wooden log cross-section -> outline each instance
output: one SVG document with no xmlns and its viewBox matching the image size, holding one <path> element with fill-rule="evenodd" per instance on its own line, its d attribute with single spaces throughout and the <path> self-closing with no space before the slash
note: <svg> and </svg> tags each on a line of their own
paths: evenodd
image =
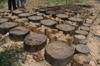
<svg viewBox="0 0 100 66">
<path fill-rule="evenodd" d="M 22 13 L 18 15 L 20 18 L 28 18 L 28 17 L 33 15 L 35 14 L 27 13 Z"/>
<path fill-rule="evenodd" d="M 5 18 L 0 18 L 0 24 L 1 24 L 5 23 L 9 21 L 9 19 Z"/>
<path fill-rule="evenodd" d="M 46 46 L 47 38 L 45 35 L 36 33 L 32 33 L 34 34 L 30 34 L 25 37 L 24 42 L 24 48 L 26 51 L 33 52 L 37 52 L 41 50 Z"/>
<path fill-rule="evenodd" d="M 67 19 L 71 20 L 69 21 L 75 22 L 80 26 L 84 25 L 83 24 L 83 19 L 75 17 L 71 17 Z"/>
<path fill-rule="evenodd" d="M 80 44 L 78 45 L 77 45 L 75 50 L 75 54 L 80 53 L 87 55 L 88 55 L 90 51 L 89 52 L 89 48 L 85 45 Z"/>
<path fill-rule="evenodd" d="M 28 17 L 29 21 L 32 21 L 34 23 L 39 23 L 42 19 L 43 21 L 43 17 L 41 16 L 32 16 Z"/>
<path fill-rule="evenodd" d="M 46 15 L 52 15 L 52 17 L 56 18 L 57 13 L 54 11 L 48 11 L 47 10 Z"/>
<path fill-rule="evenodd" d="M 90 30 L 90 28 L 88 27 L 81 26 L 80 28 L 81 30 L 89 32 Z"/>
<path fill-rule="evenodd" d="M 74 52 L 71 47 L 70 47 L 66 44 L 62 42 L 58 41 L 54 41 L 56 42 L 53 42 L 47 45 L 45 51 L 45 57 L 46 61 L 52 65 L 53 66 L 65 66 L 69 63 L 71 62 L 73 55 Z"/>
<path fill-rule="evenodd" d="M 75 33 L 77 35 L 83 35 L 87 37 L 88 36 L 88 32 L 86 31 L 80 30 L 76 30 Z"/>
<path fill-rule="evenodd" d="M 5 34 L 11 30 L 13 28 L 18 26 L 18 23 L 11 22 L 7 22 L 0 25 L 0 32 L 1 34 Z"/>
<path fill-rule="evenodd" d="M 16 27 L 12 29 L 9 31 L 9 36 L 11 40 L 18 41 L 23 41 L 26 35 L 30 34 L 30 33 L 29 29 L 28 29 L 24 27 Z"/>
<path fill-rule="evenodd" d="M 58 14 L 56 15 L 59 19 L 60 18 L 63 20 L 67 20 L 69 16 L 65 14 Z"/>
<path fill-rule="evenodd" d="M 41 20 L 41 24 L 47 27 L 54 28 L 55 28 L 56 22 L 56 21 L 48 19 L 43 19 L 45 20 Z"/>
<path fill-rule="evenodd" d="M 20 11 L 16 10 L 11 13 L 14 15 L 18 15 L 22 13 L 24 11 Z"/>
<path fill-rule="evenodd" d="M 73 43 L 77 45 L 78 43 L 79 45 L 79 41 L 84 40 L 86 40 L 86 37 L 83 35 L 74 35 L 74 39 Z"/>
<path fill-rule="evenodd" d="M 71 66 L 83 66 L 85 64 L 89 64 L 90 62 L 90 58 L 87 58 L 89 57 L 83 54 L 75 54 L 72 61 Z"/>
<path fill-rule="evenodd" d="M 71 36 L 75 33 L 74 30 L 75 32 L 75 27 L 70 25 L 64 24 L 58 24 L 60 25 L 56 25 L 56 28 L 61 31 L 63 31 L 64 34 L 70 34 Z"/>
</svg>

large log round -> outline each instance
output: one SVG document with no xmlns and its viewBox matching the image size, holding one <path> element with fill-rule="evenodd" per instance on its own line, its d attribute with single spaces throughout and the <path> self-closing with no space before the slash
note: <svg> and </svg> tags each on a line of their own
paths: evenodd
<svg viewBox="0 0 100 66">
<path fill-rule="evenodd" d="M 20 11 L 16 10 L 12 12 L 14 16 L 15 15 L 18 15 L 22 13 L 24 11 Z"/>
<path fill-rule="evenodd" d="M 79 44 L 79 41 L 84 40 L 87 38 L 83 35 L 74 35 L 74 42 L 72 43 L 77 44 Z"/>
<path fill-rule="evenodd" d="M 20 18 L 28 18 L 28 17 L 33 15 L 35 14 L 27 13 L 22 13 L 18 15 Z"/>
<path fill-rule="evenodd" d="M 46 15 L 52 15 L 52 17 L 56 18 L 57 13 L 54 11 L 48 11 L 47 10 Z"/>
<path fill-rule="evenodd" d="M 68 18 L 70 21 L 75 22 L 80 26 L 83 25 L 83 19 L 75 17 L 72 17 Z"/>
<path fill-rule="evenodd" d="M 28 17 L 29 21 L 31 21 L 35 23 L 39 23 L 43 18 L 42 16 L 32 16 Z"/>
<path fill-rule="evenodd" d="M 37 52 L 43 49 L 46 45 L 47 40 L 47 36 L 46 36 L 42 34 L 34 33 L 35 34 L 31 34 L 25 37 L 24 42 L 24 49 L 27 51 L 33 52 Z"/>
<path fill-rule="evenodd" d="M 18 23 L 12 22 L 7 22 L 0 25 L 0 32 L 1 34 L 5 34 L 11 30 L 13 28 L 18 26 Z"/>
<path fill-rule="evenodd" d="M 88 33 L 87 31 L 79 30 L 78 30 L 74 32 L 78 35 L 83 35 L 87 37 Z"/>
<path fill-rule="evenodd" d="M 81 30 L 89 32 L 90 30 L 90 28 L 89 27 L 81 26 L 80 28 Z"/>
<path fill-rule="evenodd" d="M 41 20 L 41 24 L 47 27 L 54 28 L 55 28 L 56 22 L 56 21 L 48 19 L 44 19 L 46 20 Z"/>
<path fill-rule="evenodd" d="M 30 33 L 29 29 L 28 29 L 24 27 L 19 26 L 21 27 L 16 27 L 10 30 L 9 32 L 9 36 L 11 40 L 18 41 L 23 41 L 26 35 L 28 35 Z"/>
<path fill-rule="evenodd" d="M 0 24 L 1 24 L 5 23 L 9 21 L 9 19 L 5 18 L 1 18 L 0 20 Z"/>
<path fill-rule="evenodd" d="M 58 24 L 60 25 L 56 25 L 56 27 L 59 31 L 60 30 L 64 32 L 64 34 L 69 34 L 73 35 L 75 30 L 75 27 L 70 25 L 62 24 Z"/>
<path fill-rule="evenodd" d="M 47 45 L 45 51 L 45 57 L 46 61 L 52 65 L 53 66 L 66 66 L 66 64 L 70 63 L 73 57 L 73 55 L 74 51 L 70 48 L 72 47 L 70 47 L 66 44 L 60 41 L 56 41 L 54 42 L 53 42 Z"/>
<path fill-rule="evenodd" d="M 83 54 L 76 54 L 75 56 L 74 54 L 73 60 L 71 66 L 83 66 L 85 64 L 89 64 L 90 60 L 90 58 L 87 58 L 89 57 Z"/>
<path fill-rule="evenodd" d="M 78 45 L 77 45 L 75 50 L 75 54 L 80 53 L 88 55 L 89 53 L 89 48 L 85 45 L 80 44 Z"/>
<path fill-rule="evenodd" d="M 64 14 L 58 14 L 56 15 L 59 19 L 60 18 L 63 20 L 67 20 L 69 16 Z"/>
</svg>

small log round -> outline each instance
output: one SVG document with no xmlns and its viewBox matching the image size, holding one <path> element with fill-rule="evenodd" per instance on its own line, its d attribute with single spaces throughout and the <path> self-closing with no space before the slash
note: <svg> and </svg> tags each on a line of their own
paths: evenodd
<svg viewBox="0 0 100 66">
<path fill-rule="evenodd" d="M 54 7 L 52 6 L 47 6 L 46 9 L 48 11 L 54 11 Z"/>
<path fill-rule="evenodd" d="M 67 20 L 69 16 L 64 14 L 60 14 L 56 15 L 57 17 L 62 19 L 63 20 Z"/>
<path fill-rule="evenodd" d="M 39 23 L 43 18 L 42 16 L 32 16 L 28 17 L 29 21 L 31 21 L 35 23 Z"/>
<path fill-rule="evenodd" d="M 84 25 L 82 26 L 89 27 L 92 25 L 90 24 L 85 23 L 86 24 L 82 24 Z"/>
<path fill-rule="evenodd" d="M 85 64 L 82 66 L 93 66 L 90 64 Z"/>
<path fill-rule="evenodd" d="M 27 13 L 22 13 L 18 15 L 20 18 L 28 18 L 28 17 L 33 15 L 35 14 Z"/>
<path fill-rule="evenodd" d="M 29 29 L 28 29 L 24 27 L 16 27 L 12 29 L 9 31 L 9 36 L 11 40 L 18 41 L 23 41 L 26 35 L 28 35 L 30 33 Z"/>
<path fill-rule="evenodd" d="M 43 13 L 47 12 L 46 11 L 45 9 L 39 9 L 38 12 Z"/>
<path fill-rule="evenodd" d="M 88 55 L 90 51 L 89 52 L 89 48 L 85 45 L 79 44 L 77 46 L 76 45 L 75 54 L 80 53 Z"/>
<path fill-rule="evenodd" d="M 87 41 L 85 40 L 79 40 L 79 44 L 81 44 L 86 45 L 87 43 Z"/>
<path fill-rule="evenodd" d="M 31 34 L 25 37 L 24 42 L 24 48 L 26 51 L 33 52 L 37 52 L 43 49 L 46 45 L 47 40 L 47 36 L 46 36 L 42 34 L 34 33 L 35 34 Z"/>
<path fill-rule="evenodd" d="M 75 54 L 73 58 L 71 66 L 83 66 L 85 64 L 89 64 L 90 60 L 90 58 L 87 58 L 89 57 L 83 54 Z"/>
<path fill-rule="evenodd" d="M 54 28 L 55 28 L 56 22 L 56 21 L 48 19 L 44 19 L 46 20 L 41 20 L 41 24 L 47 27 Z"/>
<path fill-rule="evenodd" d="M 0 24 L 1 24 L 5 23 L 9 21 L 9 19 L 5 18 L 1 18 L 0 20 Z"/>
<path fill-rule="evenodd" d="M 83 35 L 75 35 L 74 38 L 74 42 L 72 43 L 77 44 L 78 44 L 80 40 L 85 40 L 87 38 Z"/>
<path fill-rule="evenodd" d="M 79 35 L 83 35 L 87 37 L 88 36 L 88 32 L 86 31 L 81 30 L 77 30 L 76 32 L 75 30 L 75 34 Z"/>
<path fill-rule="evenodd" d="M 12 22 L 7 22 L 0 25 L 0 32 L 1 34 L 5 34 L 11 30 L 13 28 L 18 26 L 18 23 Z"/>
<path fill-rule="evenodd" d="M 75 17 L 71 17 L 67 19 L 71 20 L 69 21 L 75 22 L 80 26 L 84 25 L 83 24 L 83 19 Z"/>
<path fill-rule="evenodd" d="M 60 25 L 56 25 L 56 27 L 59 31 L 60 30 L 64 32 L 64 34 L 71 34 L 71 37 L 74 33 L 75 29 L 76 28 L 70 25 L 62 24 L 58 24 Z"/>
<path fill-rule="evenodd" d="M 90 30 L 90 28 L 88 27 L 81 26 L 80 28 L 81 30 L 89 32 Z"/>
<path fill-rule="evenodd" d="M 73 12 L 76 14 L 80 14 L 84 13 L 84 10 L 78 10 Z"/>
<path fill-rule="evenodd" d="M 60 41 L 57 41 L 53 42 L 47 45 L 45 51 L 45 57 L 46 61 L 52 65 L 53 66 L 65 66 L 69 63 L 70 63 L 73 57 L 73 54 L 74 52 L 71 47 L 70 47 L 66 44 Z M 52 50 L 52 51 L 51 52 L 51 50 Z"/>
<path fill-rule="evenodd" d="M 12 12 L 14 16 L 15 15 L 18 15 L 22 13 L 24 11 L 18 11 L 16 10 Z"/>
<path fill-rule="evenodd" d="M 46 15 L 52 15 L 52 17 L 56 18 L 57 13 L 54 11 L 48 11 L 47 10 Z"/>
</svg>

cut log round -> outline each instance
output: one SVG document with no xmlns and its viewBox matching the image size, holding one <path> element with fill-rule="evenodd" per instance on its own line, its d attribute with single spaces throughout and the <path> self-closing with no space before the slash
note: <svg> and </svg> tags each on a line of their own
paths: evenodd
<svg viewBox="0 0 100 66">
<path fill-rule="evenodd" d="M 9 21 L 9 19 L 5 18 L 1 18 L 0 20 L 0 24 L 1 24 L 5 23 Z"/>
<path fill-rule="evenodd" d="M 13 28 L 18 26 L 18 23 L 12 22 L 7 22 L 0 25 L 0 32 L 1 34 L 5 34 L 11 30 Z"/>
<path fill-rule="evenodd" d="M 89 53 L 89 48 L 85 45 L 80 44 L 78 45 L 77 45 L 75 50 L 75 54 L 80 53 L 88 55 Z"/>
<path fill-rule="evenodd" d="M 78 22 L 76 23 L 80 26 L 83 25 L 83 19 L 75 17 L 72 17 L 68 18 L 68 19 L 73 22 Z"/>
<path fill-rule="evenodd" d="M 88 27 L 81 26 L 80 28 L 81 30 L 89 32 L 90 30 L 90 28 Z"/>
<path fill-rule="evenodd" d="M 64 14 L 60 14 L 56 15 L 57 17 L 62 19 L 63 20 L 67 20 L 69 16 Z"/>
<path fill-rule="evenodd" d="M 79 43 L 79 41 L 84 40 L 87 38 L 83 35 L 75 35 L 74 38 L 74 42 L 72 43 L 77 44 Z"/>
<path fill-rule="evenodd" d="M 84 10 L 77 10 L 73 12 L 76 14 L 80 14 L 84 13 Z"/>
<path fill-rule="evenodd" d="M 79 44 L 83 44 L 86 45 L 87 43 L 87 41 L 85 40 L 81 40 L 80 39 Z"/>
<path fill-rule="evenodd" d="M 0 20 L 2 18 L 0 15 Z"/>
<path fill-rule="evenodd" d="M 90 58 L 87 58 L 89 57 L 83 54 L 76 54 L 75 56 L 74 54 L 73 60 L 71 66 L 83 66 L 85 64 L 89 64 L 90 60 Z"/>
<path fill-rule="evenodd" d="M 79 30 L 78 30 L 74 32 L 78 35 L 83 35 L 87 37 L 88 33 L 87 31 Z"/>
<path fill-rule="evenodd" d="M 90 64 L 85 64 L 82 66 L 93 66 Z"/>
<path fill-rule="evenodd" d="M 20 18 L 28 18 L 28 17 L 33 15 L 35 14 L 27 13 L 22 13 L 18 15 Z"/>
<path fill-rule="evenodd" d="M 47 40 L 47 36 L 46 36 L 42 34 L 34 33 L 35 34 L 31 34 L 25 37 L 24 42 L 24 49 L 27 51 L 33 52 L 37 52 L 43 49 L 46 45 Z"/>
<path fill-rule="evenodd" d="M 43 13 L 47 12 L 46 11 L 45 9 L 39 9 L 38 12 Z"/>
<path fill-rule="evenodd" d="M 32 16 L 28 17 L 29 21 L 31 21 L 35 23 L 39 23 L 43 18 L 42 16 Z"/>
<path fill-rule="evenodd" d="M 70 48 L 72 47 L 70 47 L 66 44 L 62 42 L 58 41 L 54 41 L 56 42 L 53 42 L 47 45 L 45 51 L 45 57 L 46 61 L 52 65 L 53 66 L 66 66 L 66 64 L 70 63 L 72 59 L 74 51 Z M 52 51 L 51 52 L 51 50 L 52 50 Z"/>
<path fill-rule="evenodd" d="M 20 11 L 16 10 L 12 12 L 14 16 L 15 15 L 18 15 L 22 13 L 24 11 Z"/>
<path fill-rule="evenodd" d="M 12 29 L 9 31 L 9 36 L 11 40 L 18 41 L 23 41 L 26 35 L 28 35 L 30 33 L 29 29 L 28 29 L 24 27 L 16 27 Z"/>
<path fill-rule="evenodd" d="M 54 7 L 52 6 L 47 6 L 46 9 L 48 11 L 54 11 Z"/>
<path fill-rule="evenodd" d="M 62 24 L 58 24 L 60 25 L 56 25 L 56 27 L 59 31 L 60 30 L 64 32 L 64 34 L 69 34 L 73 35 L 75 30 L 75 27 L 74 27 L 70 25 Z"/>
<path fill-rule="evenodd" d="M 55 28 L 56 22 L 56 21 L 48 19 L 44 19 L 46 20 L 41 20 L 41 24 L 47 27 L 54 28 Z"/>
<path fill-rule="evenodd" d="M 89 27 L 92 25 L 90 24 L 85 23 L 86 24 L 82 24 L 84 25 L 82 26 Z"/>
<path fill-rule="evenodd" d="M 46 15 L 52 15 L 52 17 L 56 18 L 57 13 L 54 11 L 48 11 L 47 10 Z"/>
</svg>

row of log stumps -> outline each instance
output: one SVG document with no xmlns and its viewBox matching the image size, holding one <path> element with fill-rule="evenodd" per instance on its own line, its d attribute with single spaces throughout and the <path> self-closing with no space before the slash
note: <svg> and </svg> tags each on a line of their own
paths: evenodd
<svg viewBox="0 0 100 66">
<path fill-rule="evenodd" d="M 9 36 L 11 40 L 15 40 L 15 41 L 19 40 L 23 41 L 24 39 L 24 50 L 28 51 L 29 52 L 36 52 L 41 51 L 44 47 L 45 49 L 45 55 L 44 55 L 47 62 L 51 64 L 53 66 L 65 66 L 69 63 L 71 63 L 71 66 L 89 66 L 90 59 L 88 57 L 89 52 L 89 48 L 85 45 L 87 44 L 86 37 L 87 37 L 90 30 L 90 27 L 94 20 L 92 20 L 97 18 L 93 16 L 92 16 L 85 20 L 85 22 L 84 24 L 83 22 L 84 20 L 82 18 L 76 17 L 75 13 L 77 15 L 83 13 L 83 11 L 75 11 L 74 10 L 74 15 L 73 12 L 69 14 L 72 14 L 71 16 L 69 15 L 64 14 L 60 14 L 55 11 L 54 7 L 47 7 L 47 9 L 43 8 L 36 9 L 36 13 L 31 13 L 28 11 L 24 12 L 26 11 L 21 10 L 17 11 L 13 11 L 11 16 L 17 15 L 16 16 L 20 17 L 18 18 L 13 21 L 18 23 L 17 26 L 10 29 L 6 32 L 9 32 Z M 69 21 L 74 24 L 72 24 L 65 23 L 65 21 Z M 30 30 L 34 32 L 36 33 L 30 34 Z M 47 46 L 47 40 L 49 37 L 49 43 Z M 72 49 L 73 47 L 73 43 L 75 46 L 74 50 Z M 79 28 L 79 29 L 77 28 L 76 30 L 76 26 L 77 24 Z M 1 29 L 3 30 L 0 33 L 4 31 L 6 29 Z M 9 23 L 8 21 L 4 21 L 4 22 Z M 57 23 L 61 20 L 62 22 Z M 11 26 L 13 24 L 10 24 L 10 25 Z M 2 26 L 2 24 L 1 24 L 0 26 Z M 20 26 L 18 26 L 19 23 Z M 74 26 L 72 25 L 76 25 L 75 26 Z M 20 27 L 23 26 L 25 27 Z M 2 19 L 1 17 L 0 19 Z M 74 37 L 74 41 L 73 39 Z M 3 24 L 5 25 L 4 23 Z M 28 28 L 25 28 L 26 27 Z M 8 30 L 8 27 L 7 29 Z"/>
</svg>

